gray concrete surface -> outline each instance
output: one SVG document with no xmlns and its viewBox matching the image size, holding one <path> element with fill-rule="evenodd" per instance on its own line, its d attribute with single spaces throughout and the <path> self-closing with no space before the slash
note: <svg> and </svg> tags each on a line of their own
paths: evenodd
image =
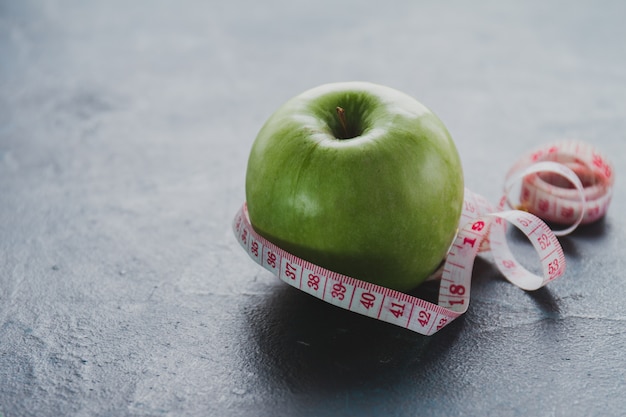
<svg viewBox="0 0 626 417">
<path fill-rule="evenodd" d="M 624 182 L 626 119 L 626 3 L 618 1 L 440 2 L 284 2 L 0 0 L 0 417 L 39 416 L 620 416 L 626 408 L 626 318 L 623 249 L 626 237 Z M 457 142 L 469 187 L 496 202 L 507 168 L 524 152 L 544 142 L 573 137 L 592 142 L 613 158 L 617 177 L 614 200 L 606 219 L 562 239 L 569 270 L 564 278 L 530 294 L 505 282 L 487 259 L 477 261 L 469 313 L 430 339 L 334 308 L 286 286 L 249 260 L 233 238 L 229 223 L 244 199 L 245 164 L 252 141 L 265 119 L 289 97 L 321 83 L 343 80 L 367 80 L 391 86 L 413 95 L 441 116 Z"/>
</svg>

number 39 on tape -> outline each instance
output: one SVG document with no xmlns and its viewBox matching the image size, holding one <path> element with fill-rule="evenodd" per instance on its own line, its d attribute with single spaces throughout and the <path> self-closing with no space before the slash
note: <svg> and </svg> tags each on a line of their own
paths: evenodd
<svg viewBox="0 0 626 417">
<path fill-rule="evenodd" d="M 255 232 L 249 220 L 245 202 L 235 217 L 232 228 L 238 241 L 253 260 L 288 284 L 324 301 L 353 312 L 400 326 L 424 335 L 431 335 L 444 327 L 465 312 L 469 304 L 473 263 L 480 251 L 490 250 L 498 269 L 509 281 L 525 290 L 535 290 L 562 276 L 566 265 L 563 251 L 556 236 L 570 233 L 580 224 L 594 221 L 605 215 L 612 195 L 613 168 L 606 158 L 588 144 L 577 141 L 563 141 L 536 149 L 518 161 L 506 176 L 504 194 L 496 208 L 484 198 L 466 189 L 464 203 L 458 233 L 436 278 L 440 278 L 439 297 L 437 304 L 406 294 L 328 270 L 284 251 Z M 506 242 L 506 224 L 513 224 L 529 239 L 540 258 L 542 275 L 532 274 L 515 260 Z M 553 232 L 543 220 L 566 225 L 566 229 Z M 514 186 L 521 182 L 519 202 L 515 203 L 511 195 Z M 521 209 L 507 210 L 507 206 Z"/>
</svg>

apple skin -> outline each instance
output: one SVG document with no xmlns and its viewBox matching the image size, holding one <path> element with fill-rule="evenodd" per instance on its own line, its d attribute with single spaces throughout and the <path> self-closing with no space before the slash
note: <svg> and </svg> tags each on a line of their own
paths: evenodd
<svg viewBox="0 0 626 417">
<path fill-rule="evenodd" d="M 400 291 L 408 291 L 419 285 L 439 266 L 456 234 L 462 209 L 464 190 L 462 166 L 456 147 L 447 129 L 438 117 L 413 98 L 392 88 L 365 82 L 343 82 L 323 85 L 304 92 L 285 103 L 264 124 L 252 146 L 246 172 L 246 198 L 251 224 L 259 234 L 286 251 L 329 270 Z M 337 106 L 345 109 L 345 130 L 337 113 Z"/>
</svg>

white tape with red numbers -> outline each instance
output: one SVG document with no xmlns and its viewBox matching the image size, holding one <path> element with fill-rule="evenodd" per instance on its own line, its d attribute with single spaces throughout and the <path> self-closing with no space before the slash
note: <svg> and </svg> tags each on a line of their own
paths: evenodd
<svg viewBox="0 0 626 417">
<path fill-rule="evenodd" d="M 535 290 L 563 275 L 565 268 L 564 254 L 556 236 L 570 233 L 580 224 L 593 222 L 605 215 L 611 198 L 614 173 L 608 160 L 590 145 L 579 141 L 562 141 L 535 150 L 516 163 L 507 175 L 502 199 L 496 208 L 485 199 L 467 189 L 458 233 L 441 268 L 435 276 L 441 280 L 438 305 L 407 294 L 333 272 L 297 257 L 279 248 L 255 232 L 249 221 L 245 202 L 234 219 L 233 228 L 239 242 L 253 260 L 287 283 L 320 299 L 347 310 L 400 326 L 425 335 L 432 335 L 465 312 L 468 308 L 473 264 L 479 251 L 491 250 L 496 266 L 507 279 L 524 290 Z M 531 273 L 515 260 L 506 242 L 506 222 L 515 225 L 529 239 L 539 256 L 543 272 L 541 276 Z M 565 230 L 553 231 L 540 218 L 567 226 Z M 521 183 L 519 202 L 513 202 L 509 195 L 514 187 Z M 506 205 L 522 209 L 505 210 Z"/>
</svg>

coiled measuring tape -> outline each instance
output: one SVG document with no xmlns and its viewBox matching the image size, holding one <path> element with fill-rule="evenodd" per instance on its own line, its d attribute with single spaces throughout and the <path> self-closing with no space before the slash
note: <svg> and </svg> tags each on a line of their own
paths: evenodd
<svg viewBox="0 0 626 417">
<path fill-rule="evenodd" d="M 562 276 L 566 265 L 564 254 L 557 237 L 571 232 L 580 224 L 593 222 L 605 215 L 611 199 L 614 176 L 612 165 L 597 149 L 581 141 L 562 141 L 533 150 L 517 162 L 506 175 L 503 196 L 497 206 L 493 206 L 483 197 L 466 189 L 459 230 L 440 269 L 432 277 L 440 280 L 439 297 L 437 304 L 400 292 L 334 272 L 311 263 L 283 250 L 256 233 L 249 220 L 245 202 L 233 220 L 233 229 L 239 242 L 253 260 L 285 282 L 313 296 L 347 310 L 403 327 L 424 335 L 432 335 L 466 312 L 469 304 L 473 263 L 480 251 L 490 250 L 497 267 L 509 281 L 525 290 L 535 290 Z M 530 272 L 515 260 L 506 241 L 506 225 L 510 223 L 517 227 L 531 242 L 540 259 L 543 274 L 539 275 Z M 553 231 L 542 219 L 567 226 L 564 230 Z M 520 182 L 519 201 L 514 201 L 510 195 Z"/>
</svg>

